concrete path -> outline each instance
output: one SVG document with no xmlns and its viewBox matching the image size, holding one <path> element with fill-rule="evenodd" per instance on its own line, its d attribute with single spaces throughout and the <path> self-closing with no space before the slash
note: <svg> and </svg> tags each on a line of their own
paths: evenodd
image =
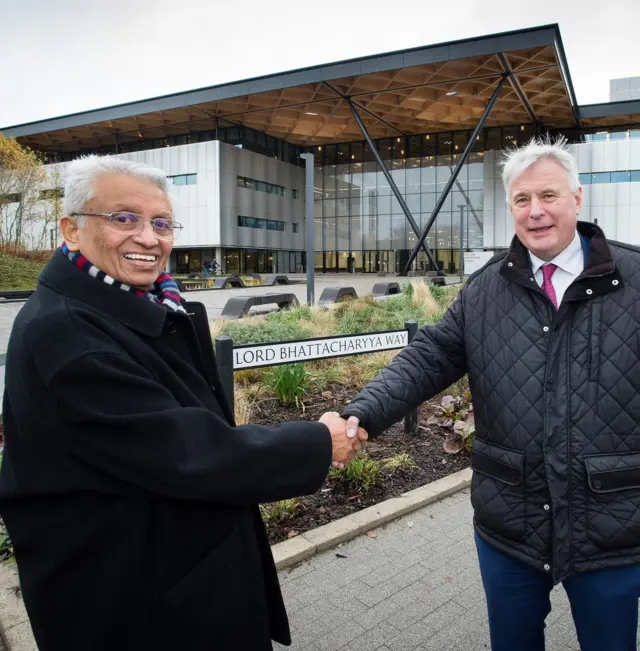
<svg viewBox="0 0 640 651">
<path fill-rule="evenodd" d="M 477 651 L 490 649 L 485 602 L 474 544 L 469 491 L 464 490 L 377 530 L 375 539 L 364 535 L 335 549 L 325 552 L 293 569 L 280 571 L 280 577 L 293 631 L 293 645 L 289 647 L 276 646 L 277 650 L 308 651 L 410 651 Z M 552 612 L 547 621 L 547 651 L 577 651 L 579 647 L 564 590 L 560 587 L 552 592 Z"/>
</svg>

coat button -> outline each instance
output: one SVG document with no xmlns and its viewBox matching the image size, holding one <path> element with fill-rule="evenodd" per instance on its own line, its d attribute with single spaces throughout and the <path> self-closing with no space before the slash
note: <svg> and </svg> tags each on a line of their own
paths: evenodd
<svg viewBox="0 0 640 651">
<path fill-rule="evenodd" d="M 599 480 L 595 480 L 593 484 L 595 489 L 601 489 L 602 487 L 602 482 Z"/>
<path fill-rule="evenodd" d="M 544 326 L 543 329 L 544 332 L 548 332 L 550 328 L 548 326 Z"/>
<path fill-rule="evenodd" d="M 593 290 L 589 289 L 587 289 L 586 292 L 587 295 L 591 295 L 593 294 Z"/>
<path fill-rule="evenodd" d="M 549 571 L 550 569 L 550 565 L 548 564 L 544 564 L 543 568 L 545 571 Z"/>
<path fill-rule="evenodd" d="M 543 508 L 544 508 L 545 511 L 549 511 L 550 510 L 550 506 L 549 504 L 545 504 Z"/>
<path fill-rule="evenodd" d="M 509 267 L 513 267 L 513 263 L 511 262 L 509 262 L 508 265 Z"/>
<path fill-rule="evenodd" d="M 616 286 L 620 283 L 619 282 L 617 279 L 612 281 L 612 285 Z"/>
</svg>

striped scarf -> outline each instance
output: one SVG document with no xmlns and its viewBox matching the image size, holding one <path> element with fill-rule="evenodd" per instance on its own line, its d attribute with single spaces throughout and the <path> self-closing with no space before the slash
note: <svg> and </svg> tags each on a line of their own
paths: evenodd
<svg viewBox="0 0 640 651">
<path fill-rule="evenodd" d="M 71 252 L 65 242 L 61 247 L 62 253 L 77 267 L 91 276 L 121 290 L 132 292 L 138 296 L 164 306 L 171 310 L 186 313 L 185 309 L 181 304 L 181 295 L 177 284 L 171 276 L 165 272 L 160 274 L 150 291 L 144 291 L 118 281 L 99 269 L 78 251 Z"/>
</svg>

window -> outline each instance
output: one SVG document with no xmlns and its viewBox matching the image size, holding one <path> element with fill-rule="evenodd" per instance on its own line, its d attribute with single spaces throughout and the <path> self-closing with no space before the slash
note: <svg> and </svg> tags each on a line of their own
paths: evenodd
<svg viewBox="0 0 640 651">
<path fill-rule="evenodd" d="M 297 189 L 292 189 L 292 198 L 295 199 L 299 199 L 299 190 Z"/>
<path fill-rule="evenodd" d="M 611 140 L 619 140 L 626 139 L 627 137 L 627 132 L 625 131 L 621 131 L 619 132 L 615 132 L 611 133 Z"/>
<path fill-rule="evenodd" d="M 297 223 L 293 223 L 292 226 L 292 231 L 294 234 L 299 232 L 298 229 L 298 225 Z"/>
<path fill-rule="evenodd" d="M 52 189 L 47 189 L 40 192 L 40 199 L 45 200 L 54 200 L 61 199 L 64 195 L 64 188 L 54 188 Z"/>
<path fill-rule="evenodd" d="M 611 172 L 611 183 L 624 182 L 629 182 L 630 178 L 630 171 L 619 171 L 617 172 Z"/>
<path fill-rule="evenodd" d="M 244 177 L 238 176 L 237 179 L 237 186 L 279 196 L 287 196 L 287 191 L 285 187 Z"/>
<path fill-rule="evenodd" d="M 582 186 L 583 185 L 591 184 L 591 174 L 589 173 L 585 173 L 583 174 L 579 174 L 579 180 Z"/>
<path fill-rule="evenodd" d="M 266 228 L 265 220 L 259 219 L 252 217 L 238 215 L 238 224 L 240 227 L 255 228 Z"/>
<path fill-rule="evenodd" d="M 630 138 L 635 139 L 636 139 L 640 138 L 640 130 L 631 130 L 629 136 L 630 134 Z"/>
<path fill-rule="evenodd" d="M 277 231 L 281 231 L 282 233 L 285 229 L 285 222 L 273 220 L 267 220 L 267 230 Z"/>
<path fill-rule="evenodd" d="M 274 231 L 279 231 L 283 232 L 285 229 L 285 222 L 274 220 L 269 220 L 246 216 L 238 215 L 238 226 L 257 229 L 264 229 Z"/>
<path fill-rule="evenodd" d="M 605 132 L 598 132 L 592 135 L 592 140 L 595 141 L 603 141 L 608 140 L 609 133 Z"/>
<path fill-rule="evenodd" d="M 625 170 L 623 171 L 604 172 L 589 174 L 580 174 L 580 182 L 584 184 L 607 183 L 614 183 L 640 181 L 640 170 L 633 170 L 629 171 Z M 590 177 L 590 182 L 589 180 L 585 177 Z"/>
<path fill-rule="evenodd" d="M 168 176 L 169 179 L 172 179 L 174 186 L 192 185 L 197 183 L 197 174 L 184 174 L 180 175 Z"/>
</svg>

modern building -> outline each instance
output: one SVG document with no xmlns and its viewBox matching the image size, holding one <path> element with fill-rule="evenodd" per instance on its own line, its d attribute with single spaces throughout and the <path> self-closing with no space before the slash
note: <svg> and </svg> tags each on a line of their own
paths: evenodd
<svg viewBox="0 0 640 651">
<path fill-rule="evenodd" d="M 610 80 L 610 101 L 614 102 L 630 100 L 640 100 L 640 76 L 633 77 L 614 79 Z"/>
<path fill-rule="evenodd" d="M 1 129 L 4 134 L 46 154 L 51 162 L 50 171 L 64 169 L 65 162 L 86 152 L 107 153 L 152 163 L 164 169 L 173 179 L 179 209 L 177 219 L 185 226 L 171 258 L 172 271 L 198 271 L 207 259 L 216 259 L 226 272 L 292 272 L 305 270 L 305 174 L 303 153 L 313 153 L 315 168 L 313 217 L 315 238 L 314 268 L 319 271 L 394 272 L 438 268 L 454 273 L 459 270 L 461 250 L 488 254 L 508 245 L 514 232 L 499 175 L 500 152 L 538 134 L 565 135 L 576 149 L 585 195 L 583 218 L 600 223 L 611 237 L 640 245 L 640 227 L 632 217 L 640 213 L 640 101 L 631 100 L 584 106 L 577 105 L 557 24 L 329 64 Z"/>
</svg>

